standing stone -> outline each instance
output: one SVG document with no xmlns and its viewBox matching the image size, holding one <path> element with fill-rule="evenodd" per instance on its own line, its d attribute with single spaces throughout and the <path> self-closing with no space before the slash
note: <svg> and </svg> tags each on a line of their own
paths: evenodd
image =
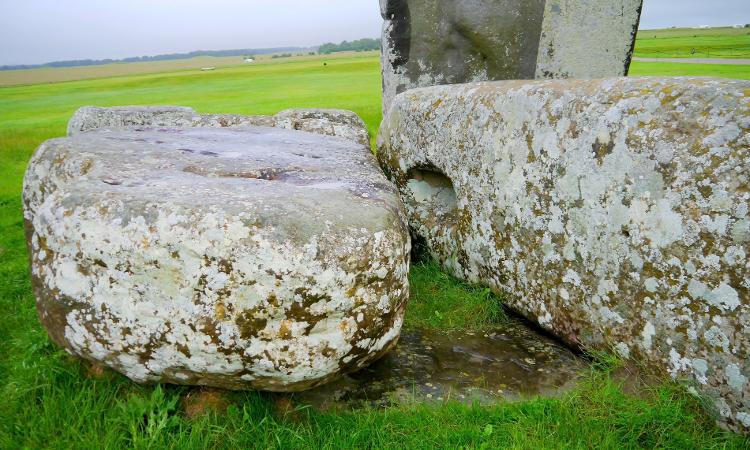
<svg viewBox="0 0 750 450">
<path fill-rule="evenodd" d="M 393 98 L 396 94 L 415 87 L 492 80 L 550 78 L 590 78 L 627 75 L 640 16 L 642 0 L 381 0 L 381 13 L 385 20 L 382 39 L 383 111 L 387 112 Z"/>
<path fill-rule="evenodd" d="M 750 82 L 702 78 L 622 78 L 605 80 L 507 81 L 413 89 L 397 97 L 379 132 L 379 159 L 401 192 L 412 230 L 447 269 L 460 278 L 489 285 L 493 290 L 506 293 L 508 305 L 568 342 L 591 349 L 613 349 L 625 357 L 633 357 L 676 378 L 692 380 L 699 392 L 709 397 L 722 422 L 733 430 L 750 431 L 750 146 Z"/>
<path fill-rule="evenodd" d="M 251 116 L 227 114 L 199 114 L 191 108 L 175 106 L 134 106 L 102 107 L 86 106 L 78 109 L 68 123 L 68 135 L 73 136 L 80 133 L 101 128 L 141 126 L 174 128 L 201 127 L 226 128 L 248 126 L 259 126 L 274 127 L 304 131 L 325 135 L 345 138 L 369 147 L 370 141 L 366 125 L 358 115 L 351 111 L 332 109 L 290 109 L 282 111 L 274 116 L 255 115 Z"/>
<path fill-rule="evenodd" d="M 257 127 L 235 128 L 105 128 L 45 142 L 35 153 L 24 179 L 24 214 L 34 287 L 40 319 L 54 341 L 75 355 L 107 365 L 138 382 L 162 382 L 244 389 L 295 391 L 311 388 L 368 365 L 389 350 L 399 337 L 407 298 L 410 242 L 402 207 L 394 186 L 383 176 L 369 148 L 350 140 L 297 131 Z M 187 119 L 188 110 L 170 110 L 175 113 Z"/>
</svg>

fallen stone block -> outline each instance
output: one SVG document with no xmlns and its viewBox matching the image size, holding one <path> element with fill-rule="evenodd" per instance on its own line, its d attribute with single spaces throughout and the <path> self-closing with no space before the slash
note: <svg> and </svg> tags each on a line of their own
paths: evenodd
<svg viewBox="0 0 750 450">
<path fill-rule="evenodd" d="M 239 389 L 297 391 L 311 388 L 368 365 L 387 352 L 399 337 L 407 298 L 410 242 L 402 206 L 394 186 L 383 176 L 371 151 L 350 140 L 276 128 L 248 127 L 240 129 L 144 127 L 139 129 L 105 128 L 45 142 L 33 156 L 24 181 L 24 212 L 33 283 L 40 318 L 53 340 L 74 355 L 104 364 L 139 382 L 162 382 Z"/>
<path fill-rule="evenodd" d="M 380 128 L 378 158 L 400 190 L 413 232 L 449 271 L 462 279 L 483 283 L 507 295 L 508 305 L 568 342 L 590 349 L 613 349 L 680 379 L 689 379 L 700 393 L 709 397 L 723 424 L 734 430 L 750 430 L 750 214 L 750 82 L 702 78 L 619 78 L 603 80 L 507 81 L 414 89 L 398 96 Z"/>
<path fill-rule="evenodd" d="M 136 106 L 102 107 L 87 106 L 79 108 L 68 123 L 68 135 L 73 136 L 82 132 L 103 128 L 140 126 L 176 128 L 193 127 L 209 127 L 220 128 L 250 126 L 260 126 L 284 128 L 346 138 L 370 147 L 369 135 L 365 124 L 360 117 L 351 111 L 331 109 L 290 109 L 282 111 L 274 116 L 250 116 L 227 114 L 199 114 L 191 108 L 174 106 Z"/>
<path fill-rule="evenodd" d="M 424 0 L 380 0 L 381 13 L 385 21 L 382 34 L 383 112 L 387 112 L 394 96 L 410 88 L 490 80 L 549 78 L 590 78 L 627 75 L 639 22 L 642 0 Z"/>
</svg>

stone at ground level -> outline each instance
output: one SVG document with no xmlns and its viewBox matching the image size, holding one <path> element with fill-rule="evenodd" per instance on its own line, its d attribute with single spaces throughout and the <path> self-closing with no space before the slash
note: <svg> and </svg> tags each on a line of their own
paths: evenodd
<svg viewBox="0 0 750 450">
<path fill-rule="evenodd" d="M 107 365 L 138 382 L 164 382 L 241 389 L 296 391 L 311 388 L 368 365 L 389 350 L 398 338 L 408 295 L 409 235 L 396 189 L 383 175 L 369 149 L 349 140 L 284 129 L 256 127 L 238 129 L 192 128 L 143 128 L 137 129 L 107 128 L 45 142 L 33 156 L 24 181 L 24 213 L 38 312 L 52 339 L 75 355 Z"/>
<path fill-rule="evenodd" d="M 589 348 L 611 348 L 680 379 L 689 379 L 701 394 L 707 395 L 723 423 L 734 430 L 750 430 L 750 186 L 750 82 L 701 78 L 620 78 L 607 80 L 509 81 L 414 89 L 397 97 L 380 130 L 378 155 L 385 170 L 399 187 L 413 232 L 424 240 L 431 253 L 457 276 L 507 293 L 508 305 L 570 343 Z"/>
<path fill-rule="evenodd" d="M 383 112 L 387 112 L 394 96 L 410 88 L 475 81 L 546 78 L 589 78 L 626 75 L 629 67 L 643 0 L 380 0 L 381 12 L 384 19 L 382 64 L 383 76 Z"/>
<path fill-rule="evenodd" d="M 134 106 L 102 107 L 86 106 L 78 109 L 68 123 L 68 135 L 73 136 L 79 133 L 101 128 L 141 126 L 179 128 L 192 127 L 214 127 L 219 128 L 249 126 L 259 126 L 274 127 L 304 131 L 349 139 L 369 147 L 370 143 L 369 135 L 365 124 L 360 117 L 351 111 L 332 109 L 287 109 L 273 116 L 256 115 L 252 116 L 225 114 L 199 114 L 191 108 L 175 106 Z"/>
<path fill-rule="evenodd" d="M 590 373 L 590 365 L 568 349 L 515 320 L 510 320 L 482 333 L 448 332 L 429 330 L 410 330 L 403 333 L 396 348 L 371 366 L 324 386 L 295 395 L 296 400 L 322 410 L 374 406 L 385 406 L 406 402 L 438 402 L 455 401 L 467 404 L 478 402 L 484 404 L 525 399 L 536 396 L 555 397 L 570 390 L 582 376 Z"/>
</svg>

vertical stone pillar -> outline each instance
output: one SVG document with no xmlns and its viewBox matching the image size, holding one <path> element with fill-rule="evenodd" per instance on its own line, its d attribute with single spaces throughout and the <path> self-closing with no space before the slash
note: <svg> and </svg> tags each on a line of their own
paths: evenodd
<svg viewBox="0 0 750 450">
<path fill-rule="evenodd" d="M 434 85 L 493 80 L 548 78 L 589 78 L 627 75 L 643 0 L 380 0 L 381 12 L 384 19 L 382 46 L 383 90 L 383 111 L 387 111 L 394 96 L 408 89 Z"/>
</svg>

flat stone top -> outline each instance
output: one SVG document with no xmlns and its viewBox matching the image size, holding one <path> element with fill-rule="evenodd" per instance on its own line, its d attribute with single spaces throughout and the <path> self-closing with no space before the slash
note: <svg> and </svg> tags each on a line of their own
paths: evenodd
<svg viewBox="0 0 750 450">
<path fill-rule="evenodd" d="M 149 211 L 156 209 L 177 214 L 201 212 L 230 214 L 260 228 L 272 228 L 282 240 L 305 240 L 326 230 L 360 228 L 368 234 L 390 228 L 399 214 L 399 203 L 395 189 L 378 168 L 375 158 L 366 148 L 349 140 L 297 131 L 262 127 L 246 127 L 229 129 L 201 128 L 180 129 L 132 127 L 98 130 L 47 142 L 35 157 L 37 169 L 27 177 L 27 185 L 37 183 L 40 192 L 52 192 L 53 188 L 63 186 L 68 195 L 64 203 L 69 206 L 90 205 L 95 202 L 121 201 L 127 208 L 118 208 L 117 218 L 125 221 L 132 217 L 149 217 Z"/>
</svg>

